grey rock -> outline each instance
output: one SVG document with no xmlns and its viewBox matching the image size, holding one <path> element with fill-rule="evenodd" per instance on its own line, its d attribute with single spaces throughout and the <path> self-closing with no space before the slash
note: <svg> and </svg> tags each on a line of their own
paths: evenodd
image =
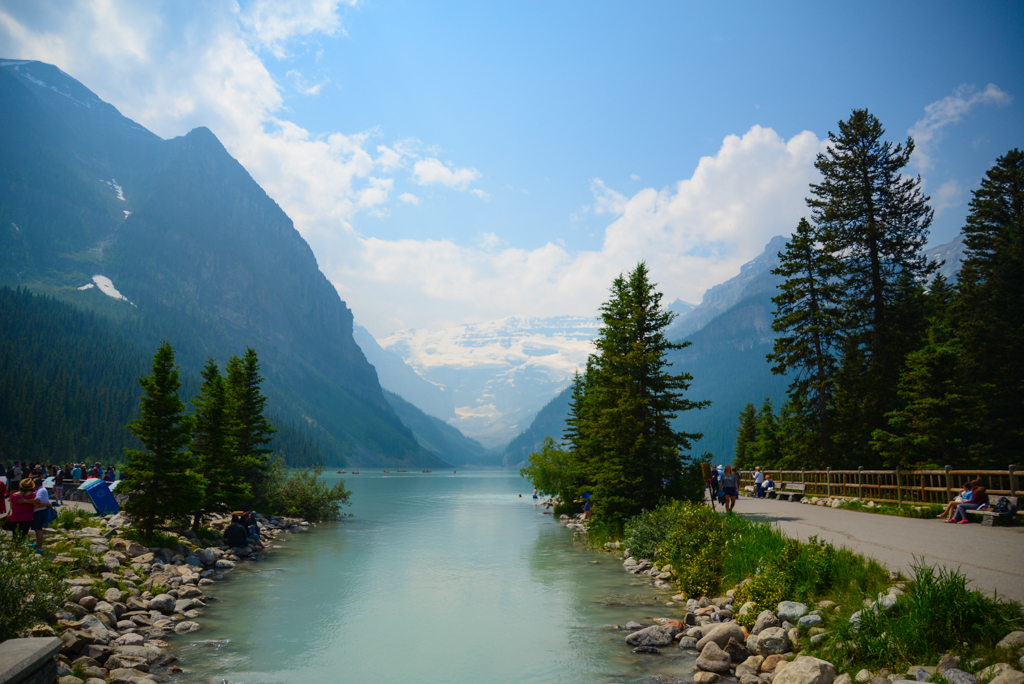
<svg viewBox="0 0 1024 684">
<path fill-rule="evenodd" d="M 724 649 L 730 656 L 733 663 L 741 663 L 747 660 L 751 655 L 750 653 L 743 643 L 742 639 L 730 638 L 724 648 Z"/>
<path fill-rule="evenodd" d="M 176 624 L 173 631 L 177 634 L 183 634 L 196 631 L 200 629 L 200 625 L 194 621 L 185 620 Z"/>
<path fill-rule="evenodd" d="M 679 639 L 679 648 L 683 650 L 696 650 L 697 640 L 692 637 L 687 637 L 685 636 Z"/>
<path fill-rule="evenodd" d="M 625 624 L 625 629 L 630 630 L 637 630 L 642 628 L 642 625 L 639 623 L 634 621 L 630 621 Z"/>
<path fill-rule="evenodd" d="M 978 684 L 978 680 L 972 675 L 954 667 L 946 670 L 943 674 L 943 676 L 946 680 L 947 684 Z"/>
<path fill-rule="evenodd" d="M 689 628 L 685 630 L 684 634 L 687 636 L 692 637 L 696 640 L 700 640 L 703 636 L 703 628 L 699 626 L 695 626 Z"/>
<path fill-rule="evenodd" d="M 851 684 L 851 679 L 849 673 L 843 673 L 833 681 L 833 684 Z"/>
<path fill-rule="evenodd" d="M 808 606 L 802 603 L 793 601 L 783 601 L 777 606 L 776 614 L 780 620 L 787 621 L 795 623 L 808 612 Z"/>
<path fill-rule="evenodd" d="M 990 684 L 1024 684 L 1024 673 L 1011 669 L 1006 669 L 991 680 Z"/>
<path fill-rule="evenodd" d="M 772 684 L 833 684 L 837 674 L 836 668 L 827 661 L 807 656 L 799 656 L 773 677 Z"/>
<path fill-rule="evenodd" d="M 201 597 L 203 594 L 202 590 L 194 586 L 184 586 L 178 590 L 178 599 L 196 598 Z"/>
<path fill-rule="evenodd" d="M 179 613 L 183 613 L 190 610 L 196 606 L 203 607 L 202 603 L 194 599 L 188 598 L 183 599 L 178 599 L 175 603 L 174 608 L 174 612 Z"/>
<path fill-rule="evenodd" d="M 757 654 L 758 652 L 758 643 L 759 639 L 758 635 L 754 634 L 750 634 L 746 640 L 745 644 L 748 650 L 752 653 Z"/>
<path fill-rule="evenodd" d="M 167 594 L 160 594 L 148 600 L 149 602 L 149 608 L 165 614 L 169 614 L 173 612 L 175 607 L 175 598 Z"/>
<path fill-rule="evenodd" d="M 700 671 L 693 674 L 693 684 L 714 684 L 722 678 L 719 674 L 712 672 L 706 672 Z M 682 682 L 685 680 L 677 680 Z"/>
<path fill-rule="evenodd" d="M 738 642 L 742 643 L 744 639 L 742 627 L 736 623 L 732 622 L 718 624 L 704 631 L 704 636 L 697 642 L 697 650 L 702 652 L 707 643 L 713 642 L 717 644 L 720 648 L 724 648 L 730 639 L 734 639 Z"/>
<path fill-rule="evenodd" d="M 892 612 L 896 605 L 898 600 L 896 596 L 891 595 L 880 598 L 875 604 L 875 609 L 883 611 L 887 614 Z"/>
<path fill-rule="evenodd" d="M 675 635 L 680 631 L 676 627 L 669 625 L 654 625 L 631 633 L 624 639 L 628 646 L 665 646 L 669 645 L 673 642 Z"/>
<path fill-rule="evenodd" d="M 951 654 L 944 654 L 940 660 L 936 668 L 939 674 L 944 675 L 946 671 L 952 668 L 957 668 L 959 661 L 957 657 Z"/>
<path fill-rule="evenodd" d="M 825 640 L 829 636 L 829 632 L 823 632 L 821 633 L 815 634 L 810 637 L 810 642 L 813 644 L 817 644 Z"/>
<path fill-rule="evenodd" d="M 636 654 L 656 654 L 660 655 L 661 651 L 657 647 L 651 646 L 638 646 L 634 648 L 633 647 L 632 652 Z"/>
<path fill-rule="evenodd" d="M 758 634 L 757 649 L 757 653 L 764 656 L 777 655 L 785 653 L 790 649 L 789 638 L 785 630 L 780 627 L 771 627 Z"/>
<path fill-rule="evenodd" d="M 219 569 L 231 569 L 235 567 L 235 563 L 228 560 L 220 559 L 215 562 L 215 567 Z"/>
<path fill-rule="evenodd" d="M 800 634 L 798 629 L 794 627 L 786 632 L 789 639 L 791 648 L 792 650 L 797 651 L 799 650 L 800 638 Z"/>
<path fill-rule="evenodd" d="M 706 672 L 714 672 L 720 674 L 724 674 L 728 673 L 731 666 L 731 657 L 715 643 L 715 642 L 709 641 L 696 660 L 696 664 L 699 669 Z"/>
<path fill-rule="evenodd" d="M 661 674 L 650 675 L 650 681 L 654 684 L 690 684 L 685 680 L 681 679 L 669 675 Z"/>
<path fill-rule="evenodd" d="M 82 629 L 90 634 L 96 643 L 107 644 L 111 637 L 110 633 L 106 626 L 95 616 L 91 615 L 87 615 L 82 620 Z"/>
<path fill-rule="evenodd" d="M 751 633 L 752 634 L 760 634 L 764 629 L 781 626 L 778 618 L 772 611 L 764 610 L 759 614 Z"/>
<path fill-rule="evenodd" d="M 812 614 L 814 615 L 806 615 L 800 618 L 798 622 L 798 628 L 809 628 L 817 625 L 823 622 L 823 620 L 820 615 Z"/>
<path fill-rule="evenodd" d="M 121 602 L 121 590 L 116 588 L 109 588 L 104 594 L 104 600 L 110 603 Z"/>
<path fill-rule="evenodd" d="M 1024 631 L 1012 631 L 996 644 L 998 648 L 1010 650 L 1017 646 L 1024 645 Z"/>
</svg>

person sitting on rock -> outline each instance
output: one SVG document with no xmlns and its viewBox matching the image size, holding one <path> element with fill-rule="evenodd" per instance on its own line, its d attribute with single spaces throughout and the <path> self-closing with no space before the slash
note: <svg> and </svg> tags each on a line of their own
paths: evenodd
<svg viewBox="0 0 1024 684">
<path fill-rule="evenodd" d="M 247 536 L 245 528 L 242 524 L 238 515 L 233 514 L 231 523 L 226 529 L 224 533 L 224 544 L 229 547 L 234 548 L 245 547 Z"/>
</svg>

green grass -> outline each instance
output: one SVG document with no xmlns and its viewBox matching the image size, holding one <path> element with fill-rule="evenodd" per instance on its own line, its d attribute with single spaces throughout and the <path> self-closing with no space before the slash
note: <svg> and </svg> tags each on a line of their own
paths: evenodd
<svg viewBox="0 0 1024 684">
<path fill-rule="evenodd" d="M 807 653 L 833 662 L 840 671 L 864 667 L 875 669 L 884 667 L 894 672 L 903 671 L 909 666 L 935 664 L 944 652 L 960 656 L 963 667 L 976 671 L 1000 661 L 1007 655 L 993 647 L 1007 633 L 1024 627 L 1024 614 L 1019 603 L 999 599 L 971 589 L 965 576 L 957 570 L 951 571 L 921 563 L 914 566 L 914 576 L 906 585 L 906 594 L 900 597 L 890 613 L 862 610 L 859 627 L 850 624 L 849 616 L 855 608 L 849 607 L 833 620 L 829 639 L 816 646 L 807 645 Z"/>
<path fill-rule="evenodd" d="M 839 508 L 856 511 L 912 518 L 936 518 L 946 507 L 941 504 L 914 504 L 908 503 L 901 506 L 894 504 L 876 503 L 872 506 L 868 506 L 866 502 L 849 500 L 843 502 Z"/>
<path fill-rule="evenodd" d="M 176 535 L 166 533 L 159 530 L 154 530 L 152 537 L 147 538 L 140 530 L 129 528 L 121 531 L 120 536 L 125 539 L 136 541 L 148 548 L 163 548 L 174 549 L 183 544 Z"/>
<path fill-rule="evenodd" d="M 58 514 L 57 518 L 51 526 L 56 529 L 71 530 L 80 529 L 85 521 L 95 521 L 96 517 L 94 513 L 86 510 L 68 507 L 62 507 Z"/>
</svg>

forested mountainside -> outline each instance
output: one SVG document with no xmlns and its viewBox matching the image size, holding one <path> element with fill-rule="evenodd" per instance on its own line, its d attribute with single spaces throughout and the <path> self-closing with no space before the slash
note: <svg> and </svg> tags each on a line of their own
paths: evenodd
<svg viewBox="0 0 1024 684">
<path fill-rule="evenodd" d="M 453 465 L 500 465 L 501 453 L 494 450 L 489 450 L 475 440 L 465 436 L 456 428 L 436 417 L 427 414 L 395 393 L 385 390 L 385 396 L 404 423 L 412 430 L 422 447 Z"/>
<path fill-rule="evenodd" d="M 8 464 L 15 459 L 48 462 L 120 462 L 125 448 L 140 448 L 138 442 L 124 427 L 137 416 L 142 390 L 137 379 L 150 373 L 152 351 L 139 342 L 152 336 L 139 328 L 145 324 L 134 320 L 116 321 L 24 289 L 0 288 L 0 381 L 0 461 Z M 292 466 L 318 465 L 322 459 L 317 444 L 304 433 L 272 413 L 268 417 L 278 430 L 271 447 Z M 187 402 L 199 392 L 199 376 L 183 374 L 181 396 Z"/>
<path fill-rule="evenodd" d="M 572 386 L 566 388 L 540 410 L 527 429 L 515 437 L 505 449 L 502 465 L 509 467 L 519 467 L 525 464 L 528 458 L 529 454 L 537 450 L 546 437 L 551 437 L 557 441 L 561 441 L 565 426 L 565 420 L 568 415 Z"/>
<path fill-rule="evenodd" d="M 172 140 L 163 140 L 128 119 L 56 67 L 36 62 L 4 62 L 0 71 L 0 197 L 0 284 L 25 287 L 110 316 L 140 321 L 151 336 L 143 343 L 154 349 L 163 337 L 175 347 L 184 372 L 196 375 L 207 356 L 223 361 L 250 346 L 259 353 L 270 409 L 317 440 L 326 463 L 427 466 L 444 463 L 420 446 L 384 397 L 375 372 L 352 338 L 352 314 L 320 270 L 312 253 L 287 216 L 206 128 Z"/>
</svg>

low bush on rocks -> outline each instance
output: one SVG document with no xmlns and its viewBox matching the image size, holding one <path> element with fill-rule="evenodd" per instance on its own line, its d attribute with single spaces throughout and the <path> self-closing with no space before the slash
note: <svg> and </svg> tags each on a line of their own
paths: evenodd
<svg viewBox="0 0 1024 684">
<path fill-rule="evenodd" d="M 975 659 L 979 648 L 995 643 L 1010 631 L 1022 629 L 1024 618 L 1020 604 L 989 597 L 968 587 L 967 578 L 959 572 L 922 564 L 914 566 L 914 578 L 905 584 L 905 592 L 887 610 L 878 604 L 861 608 L 854 619 L 835 620 L 830 637 L 809 649 L 845 669 L 854 662 L 863 667 L 887 668 L 893 671 L 934 658 L 936 654 L 949 653 L 972 657 L 963 661 Z"/>
<path fill-rule="evenodd" d="M 67 571 L 34 552 L 34 545 L 26 538 L 17 542 L 10 536 L 0 533 L 0 607 L 0 642 L 14 638 L 37 621 L 50 619 L 65 600 L 66 588 L 62 581 L 67 575 Z"/>
<path fill-rule="evenodd" d="M 346 489 L 342 481 L 330 486 L 319 478 L 324 468 L 314 468 L 289 471 L 271 494 L 269 504 L 273 512 L 295 517 L 300 517 L 311 522 L 335 521 L 345 517 L 341 510 L 341 506 L 349 504 L 351 492 Z"/>
<path fill-rule="evenodd" d="M 148 548 L 167 548 L 174 549 L 181 543 L 179 539 L 176 535 L 167 533 L 159 530 L 154 530 L 153 534 L 149 537 L 145 536 L 142 530 L 135 528 L 127 528 L 120 531 L 120 536 L 125 539 L 136 541 Z"/>
</svg>

